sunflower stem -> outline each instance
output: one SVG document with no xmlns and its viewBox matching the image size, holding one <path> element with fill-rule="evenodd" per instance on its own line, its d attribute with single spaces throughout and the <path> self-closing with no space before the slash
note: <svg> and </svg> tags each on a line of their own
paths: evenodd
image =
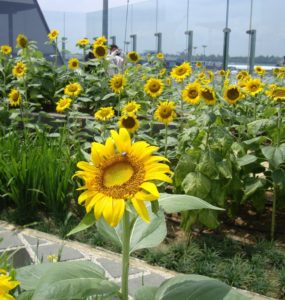
<svg viewBox="0 0 285 300">
<path fill-rule="evenodd" d="M 165 124 L 165 157 L 167 157 L 167 150 L 168 146 L 167 144 L 168 134 L 168 126 L 169 125 Z"/>
<path fill-rule="evenodd" d="M 122 276 L 121 281 L 122 299 L 124 300 L 128 300 L 128 284 L 129 264 L 129 256 L 130 240 L 131 226 L 130 221 L 129 212 L 126 210 L 123 217 L 123 229 L 122 258 Z"/>
</svg>

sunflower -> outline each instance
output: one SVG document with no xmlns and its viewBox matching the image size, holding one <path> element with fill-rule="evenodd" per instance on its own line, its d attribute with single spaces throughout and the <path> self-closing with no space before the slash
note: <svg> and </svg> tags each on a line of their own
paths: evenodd
<svg viewBox="0 0 285 300">
<path fill-rule="evenodd" d="M 0 48 L 0 52 L 3 54 L 8 56 L 9 55 L 12 53 L 12 47 L 11 47 L 8 45 L 2 45 Z"/>
<path fill-rule="evenodd" d="M 285 68 L 284 67 L 280 67 L 278 71 L 277 78 L 279 79 L 283 79 L 285 76 Z"/>
<path fill-rule="evenodd" d="M 161 156 L 155 156 L 151 154 L 159 149 L 158 147 L 152 146 L 143 141 L 132 142 L 128 132 L 125 128 L 121 128 L 118 132 L 111 130 L 111 136 L 106 140 L 106 144 L 92 143 L 91 152 L 91 163 L 82 161 L 77 164 L 78 168 L 82 169 L 74 174 L 84 180 L 84 185 L 78 189 L 85 190 L 78 198 L 79 205 L 85 202 L 86 211 L 89 212 L 93 209 L 95 217 L 98 220 L 103 216 L 107 223 L 114 227 L 119 223 L 126 209 L 126 202 L 130 201 L 135 210 L 144 221 L 149 222 L 150 218 L 144 201 L 153 201 L 159 199 L 159 193 L 156 186 L 152 181 L 158 180 L 170 183 L 173 182 L 169 176 L 171 173 L 169 166 L 161 161 L 169 161 Z"/>
<path fill-rule="evenodd" d="M 138 62 L 140 58 L 137 52 L 136 51 L 132 51 L 128 53 L 128 57 L 129 61 L 136 63 Z"/>
<path fill-rule="evenodd" d="M 221 70 L 220 69 L 218 73 L 221 77 L 225 77 L 226 75 L 226 71 L 222 69 Z"/>
<path fill-rule="evenodd" d="M 217 99 L 216 96 L 214 89 L 211 87 L 208 86 L 201 89 L 201 96 L 205 101 L 207 105 L 213 105 L 215 104 Z"/>
<path fill-rule="evenodd" d="M 68 62 L 68 65 L 69 69 L 74 70 L 78 69 L 80 65 L 79 62 L 80 61 L 76 58 L 70 58 Z"/>
<path fill-rule="evenodd" d="M 9 102 L 11 106 L 19 106 L 21 102 L 22 98 L 21 94 L 20 94 L 19 90 L 18 90 L 14 88 L 10 91 L 10 92 L 8 96 Z"/>
<path fill-rule="evenodd" d="M 68 107 L 69 108 L 72 102 L 72 99 L 68 98 L 62 98 L 55 104 L 57 104 L 56 108 L 56 112 L 60 113 L 61 112 L 65 111 Z"/>
<path fill-rule="evenodd" d="M 90 43 L 89 39 L 88 38 L 85 38 L 78 40 L 76 45 L 78 45 L 78 46 L 83 48 L 89 45 Z"/>
<path fill-rule="evenodd" d="M 159 73 L 159 76 L 162 77 L 166 74 L 167 70 L 166 68 L 162 68 Z"/>
<path fill-rule="evenodd" d="M 250 80 L 246 82 L 245 88 L 248 93 L 252 96 L 254 96 L 261 92 L 263 89 L 263 83 L 259 80 L 261 79 L 250 79 Z"/>
<path fill-rule="evenodd" d="M 95 114 L 94 116 L 96 120 L 97 119 L 102 121 L 106 121 L 110 119 L 114 116 L 114 112 L 115 113 L 113 108 L 111 107 L 101 107 Z"/>
<path fill-rule="evenodd" d="M 106 57 L 108 53 L 108 49 L 106 45 L 100 44 L 99 45 L 95 45 L 93 48 L 93 53 L 96 58 L 101 59 L 105 58 Z"/>
<path fill-rule="evenodd" d="M 125 77 L 121 74 L 115 74 L 111 79 L 109 82 L 111 88 L 114 93 L 119 94 L 123 91 L 125 84 L 126 86 L 126 81 Z"/>
<path fill-rule="evenodd" d="M 268 88 L 270 88 L 266 93 L 268 97 L 272 99 L 274 101 L 285 101 L 285 87 L 281 87 L 276 85 L 277 84 L 273 84 Z"/>
<path fill-rule="evenodd" d="M 0 269 L 0 298 L 3 300 L 12 300 L 16 299 L 11 295 L 8 292 L 12 290 L 20 284 L 20 282 L 12 279 L 12 278 L 4 269 Z"/>
<path fill-rule="evenodd" d="M 94 48 L 99 45 L 104 45 L 107 41 L 106 37 L 105 36 L 101 36 L 97 38 L 93 44 L 93 48 Z"/>
<path fill-rule="evenodd" d="M 15 77 L 19 77 L 17 78 L 23 77 L 26 72 L 27 68 L 26 66 L 23 62 L 19 62 L 13 67 L 12 72 L 12 73 Z"/>
<path fill-rule="evenodd" d="M 64 94 L 68 95 L 69 96 L 77 96 L 81 93 L 82 89 L 81 85 L 78 83 L 71 83 L 67 85 L 64 89 Z"/>
<path fill-rule="evenodd" d="M 124 114 L 128 114 L 137 113 L 138 111 L 141 107 L 142 106 L 135 101 L 131 101 L 129 102 L 123 107 L 122 112 Z"/>
<path fill-rule="evenodd" d="M 191 74 L 192 70 L 190 64 L 187 62 L 185 62 L 181 64 L 181 65 L 173 67 L 170 74 L 172 78 L 178 82 L 180 82 L 182 81 Z"/>
<path fill-rule="evenodd" d="M 27 48 L 28 44 L 28 39 L 25 35 L 21 34 L 19 34 L 16 39 L 16 46 L 19 48 Z"/>
<path fill-rule="evenodd" d="M 50 32 L 48 35 L 49 40 L 52 41 L 56 40 L 58 38 L 59 32 L 59 31 L 55 29 L 51 31 Z"/>
<path fill-rule="evenodd" d="M 240 100 L 242 97 L 242 93 L 240 87 L 236 85 L 230 85 L 225 89 L 224 94 L 224 99 L 230 104 L 236 104 L 238 100 Z"/>
<path fill-rule="evenodd" d="M 176 111 L 175 113 L 176 106 L 175 102 L 171 101 L 163 101 L 165 102 L 160 102 L 160 103 L 156 110 L 154 114 L 155 119 L 167 125 L 171 122 L 173 121 L 173 120 L 176 116 Z"/>
<path fill-rule="evenodd" d="M 146 83 L 144 86 L 145 93 L 154 98 L 159 96 L 161 95 L 163 91 L 164 85 L 162 81 L 162 80 L 154 78 L 150 78 Z"/>
<path fill-rule="evenodd" d="M 156 56 L 159 60 L 163 60 L 164 58 L 164 54 L 160 52 L 159 53 L 158 52 Z"/>
<path fill-rule="evenodd" d="M 238 81 L 243 80 L 249 77 L 250 76 L 248 72 L 249 71 L 243 70 L 241 70 L 241 72 L 240 70 L 236 76 L 236 78 Z"/>
<path fill-rule="evenodd" d="M 189 83 L 182 92 L 182 99 L 186 102 L 190 104 L 197 104 L 200 102 L 201 92 L 201 87 L 199 83 L 195 82 L 193 83 Z"/>
<path fill-rule="evenodd" d="M 197 61 L 195 65 L 196 67 L 197 68 L 201 68 L 203 65 L 201 61 Z"/>
<path fill-rule="evenodd" d="M 259 66 L 257 66 L 255 67 L 255 71 L 259 76 L 263 77 L 265 75 L 266 71 L 263 67 Z"/>
<path fill-rule="evenodd" d="M 126 114 L 128 115 L 124 115 L 119 119 L 118 124 L 119 128 L 126 128 L 129 133 L 133 133 L 139 128 L 140 124 L 135 114 Z"/>
</svg>

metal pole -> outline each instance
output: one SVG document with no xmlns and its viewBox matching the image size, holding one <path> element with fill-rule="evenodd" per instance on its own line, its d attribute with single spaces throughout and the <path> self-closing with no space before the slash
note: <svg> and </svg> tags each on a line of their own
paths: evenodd
<svg viewBox="0 0 285 300">
<path fill-rule="evenodd" d="M 111 44 L 116 45 L 116 36 L 110 36 L 111 42 Z"/>
<path fill-rule="evenodd" d="M 124 52 L 126 52 L 129 50 L 127 49 L 126 48 L 129 43 L 128 41 L 127 43 L 127 32 L 128 18 L 129 4 L 129 0 L 127 0 L 127 6 L 126 13 L 125 26 L 124 41 Z"/>
<path fill-rule="evenodd" d="M 132 40 L 132 51 L 137 51 L 137 35 L 135 34 L 131 34 L 130 37 Z"/>
<path fill-rule="evenodd" d="M 186 31 L 185 32 L 186 36 L 187 34 L 187 61 L 191 62 L 192 58 L 193 41 L 193 31 L 188 31 L 190 30 Z"/>
<path fill-rule="evenodd" d="M 224 33 L 224 38 L 223 55 L 223 69 L 226 70 L 228 69 L 229 51 L 229 46 L 230 34 L 231 30 L 229 27 L 228 29 L 229 11 L 229 0 L 227 0 L 226 17 L 226 25 L 223 31 Z"/>
<path fill-rule="evenodd" d="M 250 37 L 249 50 L 249 56 L 248 69 L 250 74 L 253 74 L 254 68 L 255 53 L 256 43 L 256 30 L 252 29 L 253 30 L 249 30 L 245 33 L 248 33 Z"/>
<path fill-rule="evenodd" d="M 162 33 L 158 32 L 160 33 L 155 33 L 154 35 L 156 38 L 156 49 L 157 53 L 163 52 L 162 51 Z"/>
<path fill-rule="evenodd" d="M 62 37 L 62 49 L 61 53 L 63 62 L 64 64 L 66 60 L 66 42 L 67 38 L 66 37 Z"/>
<path fill-rule="evenodd" d="M 108 41 L 108 0 L 103 0 L 103 8 L 102 25 L 102 35 L 104 35 Z"/>
</svg>

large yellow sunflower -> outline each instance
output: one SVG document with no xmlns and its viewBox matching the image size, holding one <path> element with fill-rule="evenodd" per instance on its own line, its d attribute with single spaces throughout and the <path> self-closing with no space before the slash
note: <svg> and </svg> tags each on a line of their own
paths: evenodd
<svg viewBox="0 0 285 300">
<path fill-rule="evenodd" d="M 199 83 L 195 82 L 191 83 L 189 83 L 182 92 L 182 99 L 186 102 L 190 104 L 197 104 L 200 102 L 201 94 L 201 87 Z"/>
<path fill-rule="evenodd" d="M 242 92 L 239 86 L 235 85 L 231 85 L 227 86 L 224 92 L 224 99 L 230 104 L 236 104 L 238 100 L 240 100 L 242 97 Z"/>
<path fill-rule="evenodd" d="M 250 76 L 248 72 L 249 71 L 243 70 L 241 70 L 241 72 L 240 70 L 236 76 L 236 78 L 238 81 L 243 80 L 249 77 Z"/>
<path fill-rule="evenodd" d="M 259 76 L 263 77 L 265 75 L 266 71 L 263 67 L 259 66 L 257 66 L 255 67 L 255 71 Z"/>
<path fill-rule="evenodd" d="M 98 44 L 98 45 L 93 46 L 93 53 L 96 58 L 101 59 L 105 58 L 106 57 L 108 53 L 108 49 L 106 45 L 102 44 Z"/>
<path fill-rule="evenodd" d="M 162 162 L 168 160 L 164 157 L 151 155 L 159 148 L 142 141 L 132 143 L 128 131 L 122 127 L 119 132 L 111 130 L 111 136 L 106 141 L 105 145 L 97 143 L 93 143 L 91 149 L 91 163 L 82 161 L 77 164 L 78 168 L 82 170 L 76 172 L 75 175 L 83 179 L 85 184 L 79 190 L 86 190 L 79 196 L 78 200 L 79 204 L 84 203 L 87 213 L 93 209 L 95 217 L 98 220 L 103 216 L 107 223 L 114 227 L 119 223 L 126 209 L 126 202 L 130 201 L 139 216 L 146 222 L 150 221 L 149 215 L 144 201 L 151 201 L 159 199 L 159 193 L 156 186 L 152 181 L 157 180 L 164 181 L 169 183 L 173 182 L 169 176 L 171 173 L 169 166 Z"/>
<path fill-rule="evenodd" d="M 156 110 L 154 114 L 155 119 L 167 125 L 171 122 L 173 121 L 173 120 L 176 116 L 176 111 L 175 113 L 176 106 L 175 102 L 171 101 L 163 101 L 165 102 L 160 102 L 160 103 Z"/>
<path fill-rule="evenodd" d="M 121 74 L 115 74 L 111 79 L 109 83 L 111 88 L 114 93 L 119 94 L 123 91 L 125 84 L 126 86 L 126 81 L 125 77 Z"/>
<path fill-rule="evenodd" d="M 59 30 L 53 29 L 55 30 L 50 31 L 50 33 L 48 35 L 49 40 L 52 41 L 56 40 L 57 39 L 59 34 Z"/>
<path fill-rule="evenodd" d="M 72 99 L 68 98 L 62 98 L 55 104 L 57 104 L 56 109 L 57 112 L 59 113 L 64 111 L 68 108 L 69 108 L 72 102 Z"/>
<path fill-rule="evenodd" d="M 118 122 L 119 129 L 120 128 L 126 128 L 129 133 L 133 133 L 139 128 L 140 124 L 135 114 L 128 114 L 121 116 L 121 117 Z"/>
<path fill-rule="evenodd" d="M 113 108 L 111 107 L 101 107 L 95 114 L 94 116 L 96 120 L 97 119 L 98 119 L 102 121 L 106 121 L 110 119 L 114 116 L 114 112 L 115 113 Z"/>
<path fill-rule="evenodd" d="M 80 65 L 79 60 L 76 58 L 70 58 L 68 62 L 68 65 L 69 69 L 74 70 L 78 69 Z"/>
<path fill-rule="evenodd" d="M 77 45 L 83 48 L 89 45 L 90 43 L 89 39 L 88 38 L 84 38 L 82 39 L 81 39 L 77 41 Z"/>
<path fill-rule="evenodd" d="M 9 55 L 12 53 L 12 47 L 11 47 L 8 45 L 2 45 L 0 48 L 0 52 L 3 54 L 8 56 Z"/>
<path fill-rule="evenodd" d="M 126 114 L 137 113 L 141 106 L 140 104 L 139 104 L 135 101 L 131 101 L 129 102 L 123 107 L 122 112 L 124 114 Z"/>
<path fill-rule="evenodd" d="M 81 93 L 82 89 L 81 85 L 78 83 L 71 83 L 67 85 L 64 89 L 64 94 L 68 95 L 69 96 L 77 96 Z"/>
<path fill-rule="evenodd" d="M 144 86 L 145 93 L 154 98 L 159 96 L 161 95 L 163 91 L 164 85 L 162 81 L 162 80 L 154 78 L 150 78 L 146 83 Z"/>
<path fill-rule="evenodd" d="M 260 79 L 251 79 L 247 81 L 245 87 L 246 91 L 252 96 L 254 96 L 261 92 L 263 89 L 263 84 Z"/>
<path fill-rule="evenodd" d="M 273 85 L 270 85 L 269 89 L 266 93 L 266 94 L 271 100 L 276 101 L 285 101 L 285 87 L 278 86 L 275 84 L 271 84 Z"/>
<path fill-rule="evenodd" d="M 191 74 L 192 70 L 192 69 L 189 63 L 187 62 L 185 62 L 181 64 L 181 65 L 173 67 L 170 74 L 173 79 L 178 82 L 180 82 L 182 81 Z"/>
<path fill-rule="evenodd" d="M 12 290 L 20 284 L 20 282 L 15 280 L 12 280 L 12 277 L 8 275 L 8 274 L 5 270 L 1 269 L 0 270 L 0 299 L 5 300 L 12 300 L 16 299 L 11 295 L 8 292 Z"/>
<path fill-rule="evenodd" d="M 26 66 L 23 62 L 19 62 L 13 67 L 12 72 L 12 73 L 15 77 L 19 77 L 17 78 L 23 77 L 26 72 L 27 68 Z"/>
<path fill-rule="evenodd" d="M 128 57 L 129 61 L 136 63 L 138 62 L 140 58 L 137 52 L 136 51 L 132 51 L 128 53 Z"/>
<path fill-rule="evenodd" d="M 13 88 L 8 95 L 9 102 L 11 106 L 19 106 L 21 102 L 22 98 L 21 94 L 20 94 L 19 90 L 18 90 L 14 88 Z"/>
<path fill-rule="evenodd" d="M 28 38 L 23 34 L 19 34 L 16 39 L 16 46 L 19 48 L 27 48 L 28 44 Z"/>
<path fill-rule="evenodd" d="M 208 86 L 207 87 L 203 87 L 201 90 L 201 96 L 205 101 L 207 105 L 213 105 L 215 104 L 217 100 L 215 92 L 213 88 Z"/>
<path fill-rule="evenodd" d="M 101 36 L 97 38 L 93 44 L 93 48 L 94 48 L 99 45 L 104 45 L 107 41 L 106 37 L 105 36 Z"/>
</svg>

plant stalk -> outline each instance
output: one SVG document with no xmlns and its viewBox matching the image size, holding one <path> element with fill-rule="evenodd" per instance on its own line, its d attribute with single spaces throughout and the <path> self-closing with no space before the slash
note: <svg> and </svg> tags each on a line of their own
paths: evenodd
<svg viewBox="0 0 285 300">
<path fill-rule="evenodd" d="M 168 134 L 168 126 L 169 125 L 165 124 L 165 157 L 167 157 L 167 150 L 168 146 L 167 144 Z"/>
<path fill-rule="evenodd" d="M 130 237 L 131 229 L 129 212 L 126 210 L 123 217 L 123 232 L 122 259 L 122 274 L 121 283 L 122 299 L 124 300 L 128 300 L 128 283 L 129 263 L 129 255 L 130 241 Z"/>
<path fill-rule="evenodd" d="M 273 194 L 274 192 L 273 198 L 272 213 L 271 230 L 271 240 L 273 241 L 275 236 L 276 222 L 276 211 L 277 197 L 278 189 L 276 184 L 274 184 L 273 187 Z"/>
</svg>

